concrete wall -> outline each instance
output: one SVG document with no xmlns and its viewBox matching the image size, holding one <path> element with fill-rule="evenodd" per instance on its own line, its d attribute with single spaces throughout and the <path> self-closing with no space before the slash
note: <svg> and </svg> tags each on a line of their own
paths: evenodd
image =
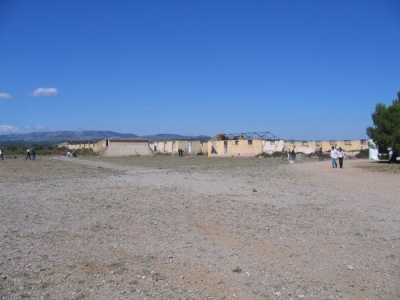
<svg viewBox="0 0 400 300">
<path fill-rule="evenodd" d="M 107 156 L 123 156 L 144 155 L 152 155 L 153 153 L 149 146 L 149 142 L 135 141 L 116 141 L 110 140 L 108 145 L 102 153 L 102 155 Z"/>
<path fill-rule="evenodd" d="M 247 157 L 256 156 L 263 153 L 271 154 L 276 152 L 289 151 L 295 150 L 296 153 L 303 153 L 308 155 L 316 152 L 322 147 L 323 152 L 329 152 L 332 146 L 341 147 L 349 156 L 358 154 L 362 150 L 368 149 L 368 142 L 363 140 L 319 141 L 290 141 L 278 140 L 274 141 L 264 140 L 252 140 L 251 144 L 246 140 L 240 139 L 238 140 L 213 140 L 208 142 L 208 156 L 211 157 L 240 157 L 238 156 Z"/>
<path fill-rule="evenodd" d="M 206 143 L 203 143 L 199 141 L 179 140 L 174 141 L 156 141 L 150 143 L 150 147 L 153 152 L 167 154 L 177 154 L 179 149 L 182 149 L 184 152 L 184 154 L 191 155 L 196 155 L 200 153 L 207 153 L 204 149 L 207 149 Z"/>
<path fill-rule="evenodd" d="M 293 148 L 298 153 L 310 154 L 316 152 L 321 148 L 323 152 L 329 152 L 332 146 L 337 148 L 341 147 L 348 155 L 356 154 L 363 150 L 368 149 L 368 142 L 365 140 L 332 140 L 330 141 L 286 141 L 285 146 L 285 150 L 291 151 Z"/>
<path fill-rule="evenodd" d="M 272 154 L 278 152 L 283 152 L 285 149 L 285 141 L 283 140 L 267 140 L 263 141 L 263 152 L 268 154 Z"/>
<path fill-rule="evenodd" d="M 294 149 L 296 153 L 312 154 L 312 153 L 316 152 L 317 149 L 315 141 L 286 141 L 285 144 L 285 151 L 291 151 Z"/>
<path fill-rule="evenodd" d="M 101 140 L 94 144 L 93 151 L 96 153 L 102 153 L 106 148 L 106 140 L 104 139 L 105 140 Z"/>
<path fill-rule="evenodd" d="M 291 141 L 277 140 L 275 141 L 254 139 L 249 141 L 244 139 L 234 140 L 214 140 L 207 142 L 181 140 L 171 141 L 159 141 L 148 143 L 144 141 L 123 141 L 109 140 L 109 147 L 106 146 L 106 139 L 93 143 L 77 143 L 71 144 L 65 143 L 58 145 L 65 147 L 70 150 L 91 149 L 97 153 L 109 156 L 140 155 L 149 155 L 154 153 L 177 154 L 179 149 L 183 150 L 186 155 L 196 155 L 200 153 L 206 154 L 211 157 L 237 157 L 241 156 L 246 157 L 256 156 L 263 153 L 271 154 L 275 152 L 290 151 L 294 148 L 297 153 L 311 154 L 317 151 L 322 147 L 323 152 L 329 152 L 332 146 L 341 147 L 349 156 L 355 155 L 361 151 L 368 149 L 368 140 L 343 140 L 321 141 Z M 212 153 L 213 147 L 217 153 Z"/>
<path fill-rule="evenodd" d="M 328 152 L 330 151 L 332 146 L 334 146 L 338 148 L 341 147 L 346 153 L 350 155 L 359 153 L 361 150 L 365 150 L 368 149 L 368 141 L 366 140 L 332 140 L 330 141 L 317 141 L 315 142 L 317 151 L 321 146 L 323 151 L 324 152 Z"/>
<path fill-rule="evenodd" d="M 70 143 L 66 142 L 58 145 L 60 147 L 64 147 L 69 150 L 73 151 L 87 149 L 92 149 L 95 153 L 96 151 L 94 150 L 96 150 L 98 146 L 98 142 L 96 143 L 85 143 L 87 142 L 68 144 Z"/>
<path fill-rule="evenodd" d="M 205 155 L 209 154 L 208 153 L 208 142 L 202 142 L 200 143 L 201 145 L 201 153 Z"/>
<path fill-rule="evenodd" d="M 263 140 L 248 140 L 241 139 L 237 140 L 228 140 L 208 141 L 208 156 L 211 157 L 253 157 L 263 153 L 263 146 L 264 148 Z"/>
<path fill-rule="evenodd" d="M 176 148 L 175 141 L 155 141 L 150 143 L 150 148 L 151 148 L 153 152 L 158 153 L 168 154 L 177 153 L 177 150 L 179 149 Z"/>
<path fill-rule="evenodd" d="M 177 149 L 182 149 L 184 152 L 184 154 L 195 155 L 196 155 L 202 152 L 202 146 L 200 141 L 176 141 Z"/>
</svg>

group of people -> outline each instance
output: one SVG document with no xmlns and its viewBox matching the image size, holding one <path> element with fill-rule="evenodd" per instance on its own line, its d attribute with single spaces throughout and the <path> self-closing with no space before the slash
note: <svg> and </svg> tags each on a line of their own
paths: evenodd
<svg viewBox="0 0 400 300">
<path fill-rule="evenodd" d="M 26 160 L 36 160 L 36 153 L 34 149 L 29 149 L 29 147 L 26 151 Z"/>
<path fill-rule="evenodd" d="M 345 155 L 345 154 L 342 148 L 340 146 L 337 150 L 336 147 L 332 146 L 330 154 L 332 166 L 332 168 L 336 168 L 338 167 L 337 160 L 339 163 L 339 167 L 342 168 L 343 168 L 343 163 Z"/>
<path fill-rule="evenodd" d="M 67 151 L 65 154 L 65 156 L 69 158 L 74 157 L 74 158 L 78 157 L 78 155 L 76 151 L 70 152 L 71 151 Z"/>
<path fill-rule="evenodd" d="M 330 154 L 331 160 L 332 168 L 343 168 L 343 164 L 345 156 L 345 152 L 344 151 L 341 147 L 337 148 L 333 146 L 332 146 Z M 288 162 L 293 163 L 296 159 L 296 152 L 294 148 L 292 150 L 284 151 L 284 154 L 286 151 Z M 322 147 L 316 152 L 316 153 L 319 158 L 320 162 L 324 160 L 324 153 Z"/>
<path fill-rule="evenodd" d="M 27 150 L 26 148 L 26 154 L 25 159 L 28 160 L 36 160 L 36 151 L 33 149 L 28 148 Z M 0 148 L 0 160 L 5 160 L 4 150 Z"/>
</svg>

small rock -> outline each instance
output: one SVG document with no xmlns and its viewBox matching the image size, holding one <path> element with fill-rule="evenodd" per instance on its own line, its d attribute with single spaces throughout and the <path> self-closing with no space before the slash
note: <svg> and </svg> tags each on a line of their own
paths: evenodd
<svg viewBox="0 0 400 300">
<path fill-rule="evenodd" d="M 354 270 L 354 267 L 351 265 L 347 265 L 347 269 L 350 270 Z"/>
<path fill-rule="evenodd" d="M 161 274 L 157 273 L 153 273 L 155 274 L 152 274 L 152 279 L 155 281 L 159 281 L 164 279 L 164 278 Z"/>
<path fill-rule="evenodd" d="M 252 191 L 253 192 L 257 192 L 257 189 L 253 188 Z"/>
<path fill-rule="evenodd" d="M 237 273 L 241 273 L 242 271 L 243 270 L 239 267 L 237 267 L 233 269 L 232 272 Z"/>
</svg>

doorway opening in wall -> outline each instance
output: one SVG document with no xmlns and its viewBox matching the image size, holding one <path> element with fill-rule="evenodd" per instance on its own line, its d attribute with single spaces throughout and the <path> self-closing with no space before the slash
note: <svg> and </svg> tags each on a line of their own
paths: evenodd
<svg viewBox="0 0 400 300">
<path fill-rule="evenodd" d="M 228 141 L 224 141 L 224 153 L 226 154 L 228 151 Z"/>
<path fill-rule="evenodd" d="M 252 145 L 253 144 L 253 140 L 248 140 L 248 145 Z"/>
</svg>

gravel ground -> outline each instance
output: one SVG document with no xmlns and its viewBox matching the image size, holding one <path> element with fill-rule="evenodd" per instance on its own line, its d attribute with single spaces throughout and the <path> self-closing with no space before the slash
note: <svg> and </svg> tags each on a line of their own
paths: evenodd
<svg viewBox="0 0 400 300">
<path fill-rule="evenodd" d="M 0 161 L 0 299 L 294 299 L 400 299 L 400 173 L 373 172 L 367 161 L 346 161 L 345 169 L 330 170 L 328 162 L 305 162 L 290 165 L 279 159 L 218 159 L 158 156 L 149 158 L 85 158 L 68 160 L 55 158 L 30 161 L 19 159 Z"/>
</svg>

